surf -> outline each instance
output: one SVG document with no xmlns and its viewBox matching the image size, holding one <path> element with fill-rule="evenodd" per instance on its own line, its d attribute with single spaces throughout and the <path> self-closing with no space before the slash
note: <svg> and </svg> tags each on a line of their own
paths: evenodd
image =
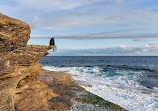
<svg viewBox="0 0 158 111">
<path fill-rule="evenodd" d="M 71 74 L 74 80 L 78 82 L 78 84 L 87 90 L 109 101 L 119 105 L 125 108 L 130 111 L 140 111 L 147 110 L 151 111 L 158 110 L 158 94 L 157 96 L 158 91 L 156 88 L 151 89 L 147 88 L 139 83 L 138 80 L 143 77 L 145 72 L 141 71 L 124 70 L 108 68 L 102 68 L 97 66 L 93 67 L 60 67 L 48 66 L 44 66 L 43 69 L 47 69 L 48 70 L 65 72 Z"/>
</svg>

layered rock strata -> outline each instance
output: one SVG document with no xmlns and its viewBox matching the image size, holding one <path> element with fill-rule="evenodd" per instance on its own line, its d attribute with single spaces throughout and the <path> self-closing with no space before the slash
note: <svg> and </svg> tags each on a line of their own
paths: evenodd
<svg viewBox="0 0 158 111">
<path fill-rule="evenodd" d="M 0 98 L 1 96 L 0 103 L 0 111 L 10 110 L 14 110 L 14 103 L 13 96 L 14 96 L 17 85 L 20 80 L 33 73 L 37 73 L 35 72 L 39 70 L 43 67 L 38 62 L 41 58 L 47 54 L 48 54 L 47 50 L 50 48 L 46 46 L 27 46 L 15 50 L 8 53 L 5 53 L 4 56 L 1 56 L 5 64 L 7 64 L 7 65 L 2 68 L 0 75 Z M 5 63 L 5 61 L 10 61 L 7 63 L 7 62 Z M 3 72 L 4 70 L 4 74 Z M 10 72 L 7 72 L 8 71 Z"/>
<path fill-rule="evenodd" d="M 28 24 L 16 19 L 11 18 L 2 14 L 0 14 L 0 98 L 0 111 L 14 111 L 15 109 L 14 105 L 15 99 L 14 97 L 17 85 L 19 81 L 25 78 L 29 75 L 33 73 L 35 73 L 43 67 L 38 62 L 42 57 L 48 54 L 47 50 L 51 49 L 50 48 L 49 46 L 27 45 L 27 43 L 30 37 L 30 31 L 31 33 L 30 27 Z"/>
</svg>

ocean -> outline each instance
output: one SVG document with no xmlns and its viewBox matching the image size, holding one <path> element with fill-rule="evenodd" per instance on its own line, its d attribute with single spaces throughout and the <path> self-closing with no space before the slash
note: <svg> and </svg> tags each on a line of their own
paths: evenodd
<svg viewBox="0 0 158 111">
<path fill-rule="evenodd" d="M 88 56 L 46 56 L 41 59 L 40 63 L 43 65 L 43 69 L 55 71 L 65 72 L 71 74 L 74 79 L 78 84 L 86 89 L 86 90 L 91 92 L 109 101 L 119 105 L 126 109 L 130 111 L 158 111 L 158 57 L 156 56 L 150 56 L 146 57 L 140 56 Z"/>
</svg>

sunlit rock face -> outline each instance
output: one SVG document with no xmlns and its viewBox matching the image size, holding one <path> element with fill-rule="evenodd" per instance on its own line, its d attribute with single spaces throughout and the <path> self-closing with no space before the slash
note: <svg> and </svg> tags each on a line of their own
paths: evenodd
<svg viewBox="0 0 158 111">
<path fill-rule="evenodd" d="M 11 18 L 2 14 L 0 14 L 0 98 L 1 96 L 0 103 L 0 111 L 14 111 L 15 109 L 14 103 L 15 99 L 14 97 L 17 85 L 18 85 L 19 81 L 20 81 L 25 78 L 31 74 L 35 73 L 43 67 L 38 62 L 42 57 L 48 54 L 47 50 L 51 49 L 50 48 L 49 46 L 29 45 L 27 45 L 27 43 L 30 37 L 30 31 L 31 33 L 30 27 L 29 25 L 19 20 Z"/>
<path fill-rule="evenodd" d="M 31 30 L 29 25 L 26 23 L 21 21 L 7 16 L 0 13 L 0 53 L 3 52 L 9 52 L 20 47 L 22 47 L 26 45 L 30 37 Z"/>
<path fill-rule="evenodd" d="M 42 68 L 42 67 L 43 66 L 38 63 L 37 62 L 44 56 L 48 54 L 47 50 L 50 48 L 47 46 L 26 46 L 14 50 L 8 53 L 4 53 L 0 58 L 0 98 L 1 96 L 0 103 L 0 111 L 14 111 L 14 102 L 15 100 L 14 95 L 16 90 L 17 84 L 20 83 L 18 82 L 31 74 L 35 73 Z"/>
</svg>

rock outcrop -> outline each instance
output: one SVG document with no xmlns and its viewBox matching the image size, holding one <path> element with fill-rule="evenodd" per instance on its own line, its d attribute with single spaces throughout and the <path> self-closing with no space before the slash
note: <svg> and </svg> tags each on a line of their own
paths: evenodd
<svg viewBox="0 0 158 111">
<path fill-rule="evenodd" d="M 2 66 L 4 65 L 3 69 L 5 70 L 1 70 L 0 79 L 0 98 L 1 96 L 0 103 L 0 111 L 10 110 L 14 110 L 14 103 L 13 96 L 14 96 L 17 85 L 18 84 L 20 80 L 33 73 L 34 73 L 42 68 L 42 65 L 38 64 L 40 63 L 36 63 L 45 55 L 48 54 L 47 51 L 49 48 L 46 46 L 28 46 L 20 48 L 8 53 L 5 53 L 3 57 L 2 55 L 1 58 L 3 58 L 4 64 L 3 63 Z M 5 72 L 8 71 L 9 70 L 9 72 Z M 10 70 L 8 69 L 10 68 Z M 3 72 L 4 71 L 4 74 Z"/>
<path fill-rule="evenodd" d="M 35 73 L 43 67 L 38 62 L 42 57 L 48 54 L 47 50 L 51 49 L 50 48 L 49 46 L 28 45 L 26 46 L 27 43 L 30 37 L 30 31 L 31 33 L 30 27 L 29 25 L 19 20 L 11 18 L 7 16 L 0 14 L 0 98 L 1 96 L 0 103 L 0 111 L 13 111 L 15 110 L 14 103 L 15 99 L 14 97 L 17 85 L 19 81 L 25 78 L 29 75 L 33 73 Z"/>
<path fill-rule="evenodd" d="M 83 110 L 87 110 L 88 107 L 90 110 L 101 111 L 105 110 L 106 111 L 122 111 L 126 110 L 119 106 L 109 102 L 97 96 L 86 91 L 82 88 L 72 79 L 71 75 L 65 73 L 59 72 L 48 71 L 41 69 L 42 65 L 37 62 L 44 56 L 48 54 L 47 50 L 51 48 L 48 46 L 30 45 L 26 45 L 29 39 L 30 35 L 30 26 L 23 22 L 9 17 L 4 15 L 0 14 L 0 111 L 53 111 L 64 111 L 71 110 L 69 111 Z"/>
<path fill-rule="evenodd" d="M 37 63 L 35 64 L 34 64 L 30 66 L 25 67 L 21 66 L 22 67 L 17 67 L 15 71 L 11 73 L 9 73 L 9 75 L 2 78 L 1 76 L 0 81 L 0 98 L 1 96 L 0 103 L 0 111 L 14 111 L 14 99 L 13 99 L 17 85 L 19 81 L 27 76 L 31 73 L 36 72 L 37 69 L 38 71 L 41 67 L 41 65 Z"/>
<path fill-rule="evenodd" d="M 20 81 L 17 88 L 15 95 L 15 107 L 17 111 L 126 111 L 126 110 L 117 105 L 110 102 L 106 101 L 98 96 L 91 93 L 87 91 L 78 85 L 73 79 L 71 75 L 61 72 L 50 71 L 44 70 L 43 69 L 38 71 L 36 75 L 31 75 L 28 77 Z"/>
<path fill-rule="evenodd" d="M 3 52 L 9 52 L 20 47 L 22 47 L 26 45 L 28 40 L 29 40 L 30 36 L 30 34 L 31 30 L 29 25 L 19 20 L 11 18 L 7 16 L 0 13 L 0 53 Z"/>
<path fill-rule="evenodd" d="M 29 45 L 25 47 L 21 47 L 10 52 L 1 54 L 0 63 L 1 63 L 0 68 L 0 76 L 1 76 L 8 73 L 9 72 L 10 72 L 14 71 L 16 67 L 14 66 L 29 66 L 34 63 L 39 61 L 42 57 L 48 54 L 47 50 L 51 49 L 50 48 L 49 46 L 45 46 L 33 45 Z"/>
</svg>

